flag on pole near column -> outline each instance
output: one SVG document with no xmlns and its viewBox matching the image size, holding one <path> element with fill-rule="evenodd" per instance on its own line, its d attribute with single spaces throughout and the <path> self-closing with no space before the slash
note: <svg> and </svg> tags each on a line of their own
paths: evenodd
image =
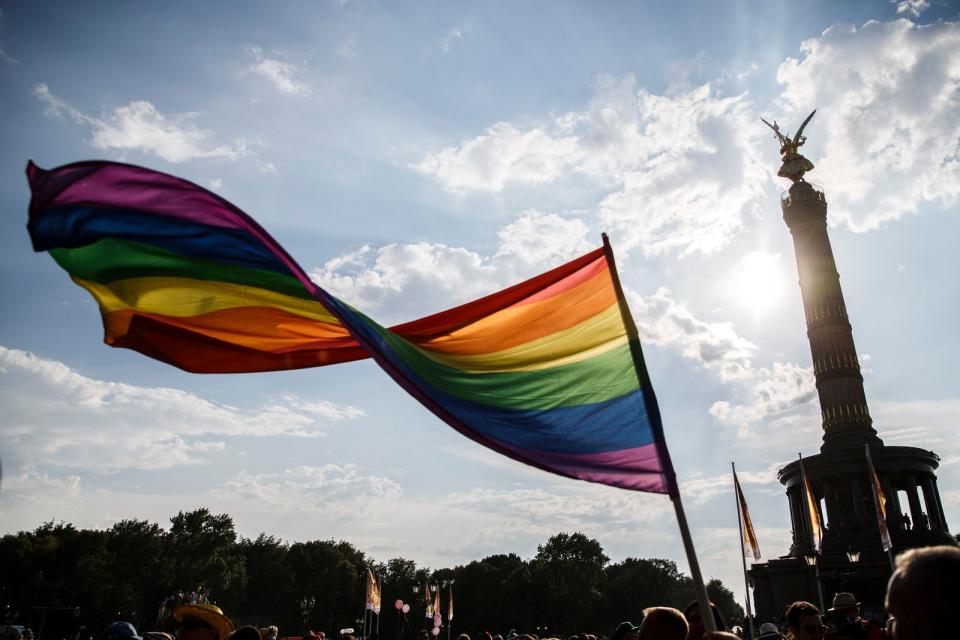
<svg viewBox="0 0 960 640">
<path fill-rule="evenodd" d="M 803 486 L 804 499 L 806 506 L 808 525 L 811 537 L 811 542 L 815 551 L 820 552 L 822 546 L 823 530 L 819 510 L 804 469 L 801 456 L 800 464 Z"/>
<path fill-rule="evenodd" d="M 869 445 L 865 445 L 870 483 L 874 501 L 876 514 L 882 545 L 884 551 L 890 551 L 893 547 L 887 523 L 886 498 L 873 464 L 871 455 Z"/>
<path fill-rule="evenodd" d="M 449 591 L 448 610 L 448 614 L 447 616 L 448 622 L 452 620 L 454 616 L 454 607 L 452 586 Z"/>
<path fill-rule="evenodd" d="M 433 618 L 433 601 L 430 592 L 430 584 L 425 582 L 423 586 L 423 590 L 425 602 L 425 618 Z"/>
<path fill-rule="evenodd" d="M 442 610 L 441 607 L 441 600 L 440 591 L 441 591 L 438 587 L 434 594 L 433 607 L 434 617 L 435 623 L 440 619 Z"/>
<path fill-rule="evenodd" d="M 740 508 L 739 513 L 741 520 L 743 550 L 744 554 L 751 554 L 755 560 L 760 560 L 761 555 L 757 539 L 747 505 L 735 471 L 734 470 L 733 476 L 735 487 Z"/>
<path fill-rule="evenodd" d="M 371 570 L 368 567 L 367 571 L 366 590 L 366 609 L 370 610 L 379 615 L 381 607 L 381 599 L 379 586 Z"/>
</svg>

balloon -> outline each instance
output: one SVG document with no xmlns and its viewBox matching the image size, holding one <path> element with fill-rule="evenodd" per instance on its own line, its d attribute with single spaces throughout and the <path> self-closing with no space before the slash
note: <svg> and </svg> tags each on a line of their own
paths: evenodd
<svg viewBox="0 0 960 640">
<path fill-rule="evenodd" d="M 402 605 L 402 609 L 403 613 L 409 613 L 410 609 L 410 605 L 405 603 Z"/>
<path fill-rule="evenodd" d="M 433 636 L 437 636 L 440 634 L 440 630 L 438 627 L 434 627 L 431 632 Z"/>
<path fill-rule="evenodd" d="M 403 608 L 404 604 L 402 600 L 398 598 L 395 602 L 395 607 L 397 610 L 401 610 Z"/>
</svg>

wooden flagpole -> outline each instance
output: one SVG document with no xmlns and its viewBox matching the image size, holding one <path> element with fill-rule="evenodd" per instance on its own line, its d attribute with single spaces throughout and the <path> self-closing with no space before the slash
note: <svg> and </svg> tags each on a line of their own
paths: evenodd
<svg viewBox="0 0 960 640">
<path fill-rule="evenodd" d="M 754 628 L 750 596 L 749 582 L 743 545 L 744 538 L 743 531 L 743 519 L 740 501 L 740 492 L 739 485 L 736 479 L 735 464 L 732 460 L 731 464 L 734 480 L 734 493 L 736 502 L 738 527 L 740 535 L 740 542 L 739 544 L 744 578 L 746 611 L 749 625 L 749 638 L 754 638 Z"/>
<path fill-rule="evenodd" d="M 626 301 L 618 275 L 611 244 L 606 233 L 602 233 L 603 247 L 618 301 L 618 305 L 628 336 L 628 341 L 635 369 L 640 378 L 640 386 L 648 413 L 656 447 L 668 493 L 673 503 L 696 594 L 702 622 L 706 632 L 711 633 L 717 630 L 686 518 L 676 480 L 675 472 L 665 442 L 662 423 L 657 401 L 647 374 L 637 329 Z"/>
</svg>

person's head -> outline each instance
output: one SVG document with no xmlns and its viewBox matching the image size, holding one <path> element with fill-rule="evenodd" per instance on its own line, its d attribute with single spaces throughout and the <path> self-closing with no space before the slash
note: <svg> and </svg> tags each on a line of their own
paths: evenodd
<svg viewBox="0 0 960 640">
<path fill-rule="evenodd" d="M 896 569 L 888 584 L 886 598 L 886 609 L 894 619 L 891 630 L 894 640 L 919 640 L 946 637 L 956 633 L 957 606 L 960 601 L 960 548 L 948 546 L 937 546 L 910 550 L 897 556 Z"/>
<path fill-rule="evenodd" d="M 769 622 L 767 622 L 760 625 L 759 632 L 759 640 L 781 640 L 782 637 L 776 624 Z"/>
<path fill-rule="evenodd" d="M 466 633 L 462 633 L 457 636 L 457 640 L 471 640 L 470 636 Z"/>
<path fill-rule="evenodd" d="M 705 632 L 705 628 L 700 614 L 699 603 L 696 599 L 688 605 L 683 612 L 689 625 L 688 637 L 696 640 L 700 640 Z M 710 607 L 714 622 L 717 631 L 725 631 L 727 628 L 722 616 L 714 603 L 710 602 Z"/>
<path fill-rule="evenodd" d="M 643 610 L 644 616 L 638 632 L 638 640 L 685 640 L 688 634 L 689 626 L 684 614 L 677 609 L 666 607 L 654 607 Z"/>
<path fill-rule="evenodd" d="M 823 627 L 819 609 L 811 603 L 803 601 L 797 601 L 788 606 L 786 613 L 787 622 L 791 632 L 796 640 L 820 640 L 823 635 Z"/>
<path fill-rule="evenodd" d="M 187 604 L 179 606 L 173 610 L 172 617 L 177 621 L 177 640 L 225 640 L 229 634 L 234 631 L 233 623 L 225 616 L 220 608 L 215 605 L 207 603 L 200 604 Z"/>
<path fill-rule="evenodd" d="M 831 607 L 827 613 L 833 618 L 841 619 L 848 618 L 860 618 L 860 604 L 852 593 L 846 592 L 840 592 L 835 595 Z"/>
<path fill-rule="evenodd" d="M 240 627 L 230 634 L 228 640 L 262 640 L 260 632 L 255 626 L 245 625 Z"/>
<path fill-rule="evenodd" d="M 138 635 L 136 630 L 132 624 L 128 622 L 119 621 L 111 624 L 104 630 L 103 636 L 103 640 L 144 640 Z"/>
<path fill-rule="evenodd" d="M 418 631 L 418 636 L 419 640 L 429 640 L 430 635 L 428 631 L 426 629 L 422 629 Z"/>
<path fill-rule="evenodd" d="M 611 640 L 637 640 L 637 635 L 640 628 L 629 621 L 624 621 L 619 624 L 614 631 Z"/>
</svg>

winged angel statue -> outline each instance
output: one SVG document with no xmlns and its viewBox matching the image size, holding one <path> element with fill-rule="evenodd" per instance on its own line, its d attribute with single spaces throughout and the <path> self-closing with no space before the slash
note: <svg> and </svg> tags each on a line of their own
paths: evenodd
<svg viewBox="0 0 960 640">
<path fill-rule="evenodd" d="M 805 182 L 803 178 L 804 173 L 810 171 L 814 168 L 814 164 L 798 152 L 799 147 L 805 143 L 806 137 L 801 134 L 816 112 L 816 109 L 808 115 L 792 138 L 783 135 L 776 121 L 772 124 L 761 117 L 763 122 L 773 130 L 781 145 L 780 151 L 782 158 L 782 165 L 778 172 L 778 176 L 788 178 L 793 182 Z"/>
</svg>

